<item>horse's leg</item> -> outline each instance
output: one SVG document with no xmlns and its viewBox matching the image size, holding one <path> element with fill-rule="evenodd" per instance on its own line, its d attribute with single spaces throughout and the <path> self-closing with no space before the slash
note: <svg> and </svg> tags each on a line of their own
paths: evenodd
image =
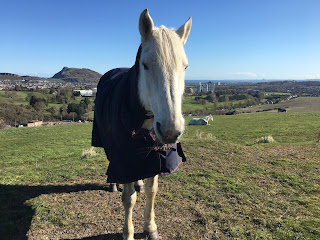
<svg viewBox="0 0 320 240">
<path fill-rule="evenodd" d="M 134 183 L 132 182 L 133 183 L 123 184 L 122 200 L 125 211 L 125 220 L 123 228 L 123 239 L 126 240 L 134 240 L 134 227 L 132 222 L 132 218 L 133 208 L 136 202 L 137 196 L 134 186 Z"/>
<path fill-rule="evenodd" d="M 142 193 L 144 192 L 144 185 L 143 180 L 139 180 L 134 183 L 135 189 L 137 192 Z"/>
<path fill-rule="evenodd" d="M 146 197 L 145 218 L 144 229 L 143 227 L 144 232 L 147 236 L 147 239 L 154 240 L 158 240 L 159 238 L 157 230 L 157 227 L 155 223 L 154 216 L 155 218 L 154 205 L 155 197 L 158 190 L 158 175 L 154 176 L 156 177 L 147 178 L 145 187 Z"/>
<path fill-rule="evenodd" d="M 110 183 L 109 187 L 109 191 L 112 192 L 117 192 L 118 190 L 119 185 L 115 183 Z"/>
</svg>

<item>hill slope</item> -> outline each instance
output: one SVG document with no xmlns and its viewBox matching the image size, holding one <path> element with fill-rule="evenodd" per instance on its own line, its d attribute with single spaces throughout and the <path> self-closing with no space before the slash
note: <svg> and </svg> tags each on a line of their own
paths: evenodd
<svg viewBox="0 0 320 240">
<path fill-rule="evenodd" d="M 64 67 L 61 71 L 55 74 L 52 78 L 59 79 L 61 79 L 68 82 L 92 82 L 97 83 L 102 75 L 99 73 L 89 69 L 83 68 L 72 68 Z"/>
<path fill-rule="evenodd" d="M 251 107 L 238 109 L 237 111 L 242 112 L 247 112 L 245 113 L 251 112 L 251 113 L 267 111 L 270 112 L 277 112 L 278 107 L 279 108 L 284 108 L 290 113 L 299 112 L 320 111 L 320 98 L 318 97 L 300 97 L 287 101 L 282 101 L 276 104 L 268 104 L 258 105 Z"/>
</svg>

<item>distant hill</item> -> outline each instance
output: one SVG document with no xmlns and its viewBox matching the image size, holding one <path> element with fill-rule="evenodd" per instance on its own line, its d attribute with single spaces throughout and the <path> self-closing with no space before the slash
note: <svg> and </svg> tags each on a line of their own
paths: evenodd
<svg viewBox="0 0 320 240">
<path fill-rule="evenodd" d="M 20 76 L 15 74 L 9 73 L 0 73 L 0 76 Z"/>
<path fill-rule="evenodd" d="M 40 77 L 34 76 L 21 76 L 16 74 L 10 73 L 0 73 L 0 80 L 19 80 L 23 79 L 28 80 L 36 80 L 40 79 Z"/>
<path fill-rule="evenodd" d="M 64 67 L 61 71 L 55 74 L 52 78 L 59 79 L 61 79 L 67 82 L 79 82 L 79 83 L 83 82 L 87 82 L 98 83 L 98 82 L 102 75 L 99 73 L 89 69 L 83 68 L 72 68 Z"/>
<path fill-rule="evenodd" d="M 10 79 L 11 80 L 16 80 L 21 78 L 21 76 L 15 74 L 9 73 L 0 73 L 0 80 Z"/>
</svg>

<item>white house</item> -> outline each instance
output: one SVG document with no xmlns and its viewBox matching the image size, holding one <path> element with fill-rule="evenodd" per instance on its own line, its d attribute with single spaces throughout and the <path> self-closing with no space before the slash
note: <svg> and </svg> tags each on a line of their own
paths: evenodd
<svg viewBox="0 0 320 240">
<path fill-rule="evenodd" d="M 93 96 L 94 90 L 73 90 L 74 94 L 76 92 L 80 92 L 80 95 L 84 97 L 88 97 Z M 95 92 L 96 94 L 96 91 Z"/>
</svg>

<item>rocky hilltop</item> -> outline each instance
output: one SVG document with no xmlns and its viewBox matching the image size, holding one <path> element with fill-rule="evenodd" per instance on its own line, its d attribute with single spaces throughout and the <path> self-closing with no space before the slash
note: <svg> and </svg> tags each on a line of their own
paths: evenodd
<svg viewBox="0 0 320 240">
<path fill-rule="evenodd" d="M 64 67 L 61 71 L 55 74 L 52 78 L 56 79 L 60 79 L 63 80 L 67 82 L 76 82 L 80 83 L 84 82 L 89 83 L 87 82 L 97 83 L 99 83 L 98 82 L 102 75 L 99 73 L 89 69 L 83 68 L 72 68 Z"/>
</svg>

